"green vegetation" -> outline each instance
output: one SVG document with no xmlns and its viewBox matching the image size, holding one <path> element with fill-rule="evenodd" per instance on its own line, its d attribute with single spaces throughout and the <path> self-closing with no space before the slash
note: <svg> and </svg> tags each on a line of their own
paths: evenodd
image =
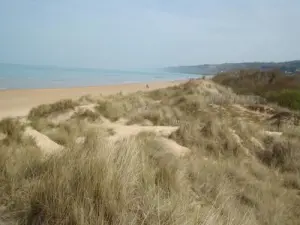
<svg viewBox="0 0 300 225">
<path fill-rule="evenodd" d="M 217 83 L 231 87 L 234 91 L 240 94 L 254 94 L 260 96 L 281 106 L 296 110 L 300 110 L 300 75 L 287 76 L 283 73 L 278 70 L 269 71 L 245 70 L 241 70 L 241 71 L 229 73 L 222 73 L 217 75 L 212 79 Z"/>
<path fill-rule="evenodd" d="M 279 105 L 295 110 L 300 110 L 300 90 L 281 90 L 283 91 L 275 92 L 271 92 L 266 95 L 266 98 L 271 101 L 273 102 L 277 102 Z"/>
<path fill-rule="evenodd" d="M 65 225 L 99 224 L 108 225 L 130 224 L 137 225 L 144 224 L 179 225 L 183 224 L 226 225 L 292 225 L 300 223 L 300 154 L 299 150 L 300 142 L 297 126 L 289 127 L 287 136 L 285 126 L 279 130 L 284 135 L 273 136 L 262 131 L 272 129 L 272 125 L 266 125 L 262 114 L 250 113 L 239 104 L 253 104 L 258 98 L 234 94 L 230 89 L 218 85 L 208 80 L 193 80 L 182 85 L 144 93 L 136 93 L 128 95 L 115 95 L 104 97 L 98 102 L 97 112 L 80 111 L 64 122 L 54 125 L 43 116 L 73 108 L 71 104 L 55 103 L 51 106 L 42 106 L 52 110 L 37 110 L 29 115 L 32 124 L 51 139 L 64 146 L 63 150 L 46 155 L 35 145 L 33 140 L 23 138 L 23 128 L 18 120 L 6 119 L 0 122 L 0 132 L 10 137 L 21 137 L 12 139 L 4 145 L 0 145 L 0 204 L 1 212 L 0 223 L 6 224 Z M 192 151 L 180 158 L 167 148 L 154 133 L 140 132 L 138 135 L 113 141 L 107 138 L 116 135 L 120 120 L 113 129 L 109 127 L 101 127 L 100 114 L 113 121 L 123 118 L 127 124 L 150 124 L 164 126 L 178 126 L 178 130 L 172 133 L 169 138 Z M 65 107 L 52 107 L 57 104 Z M 251 116 L 260 118 L 252 120 Z"/>
</svg>

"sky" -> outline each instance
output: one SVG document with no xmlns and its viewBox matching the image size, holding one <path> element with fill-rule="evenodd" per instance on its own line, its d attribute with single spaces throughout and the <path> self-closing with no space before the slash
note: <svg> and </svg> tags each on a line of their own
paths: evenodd
<svg viewBox="0 0 300 225">
<path fill-rule="evenodd" d="M 300 0 L 253 0 L 249 1 L 231 0 L 120 0 L 0 0 L 0 62 L 26 64 L 115 69 L 136 68 L 153 68 L 169 66 L 215 63 L 257 61 L 286 61 L 300 58 L 300 49 L 299 45 L 300 35 L 299 23 L 300 19 Z"/>
</svg>

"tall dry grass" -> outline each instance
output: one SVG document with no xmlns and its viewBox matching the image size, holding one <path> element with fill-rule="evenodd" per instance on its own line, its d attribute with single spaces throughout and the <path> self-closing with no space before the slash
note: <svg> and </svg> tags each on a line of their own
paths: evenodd
<svg viewBox="0 0 300 225">
<path fill-rule="evenodd" d="M 9 118 L 5 118 L 0 121 L 0 132 L 3 136 L 3 138 L 4 139 L 0 140 L 0 144 L 4 144 L 7 145 L 11 143 L 9 142 L 21 142 L 22 136 L 22 132 L 24 131 L 24 127 L 17 119 Z"/>
<path fill-rule="evenodd" d="M 192 168 L 185 160 L 181 160 L 163 151 L 158 143 L 149 135 L 144 135 L 110 145 L 90 134 L 87 140 L 82 146 L 78 146 L 65 152 L 42 161 L 35 149 L 27 148 L 22 152 L 10 152 L 6 150 L 6 154 L 12 154 L 1 164 L 1 189 L 6 191 L 5 198 L 1 198 L 1 202 L 7 205 L 7 216 L 11 216 L 21 224 L 200 224 L 222 224 L 234 214 L 234 221 L 229 224 L 254 224 L 254 216 L 246 209 L 236 209 L 232 206 L 236 203 L 232 196 L 233 191 L 228 188 L 225 192 L 224 187 L 227 178 L 218 180 L 221 176 L 220 171 L 215 171 L 213 180 L 205 175 L 197 175 L 196 168 Z M 189 179 L 193 175 L 198 182 L 202 181 L 206 186 L 204 192 L 211 188 L 216 192 L 207 201 L 201 198 L 201 186 L 197 186 Z M 192 165 L 204 170 L 201 160 Z M 13 160 L 20 160 L 16 165 Z"/>
</svg>

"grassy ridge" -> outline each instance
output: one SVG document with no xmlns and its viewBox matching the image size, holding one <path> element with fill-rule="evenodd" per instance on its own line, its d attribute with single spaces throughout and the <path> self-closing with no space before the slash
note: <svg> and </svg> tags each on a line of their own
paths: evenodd
<svg viewBox="0 0 300 225">
<path fill-rule="evenodd" d="M 71 109 L 74 109 L 78 104 L 72 100 L 68 99 L 66 99 L 54 103 L 52 104 L 47 104 L 49 105 L 44 104 L 34 108 L 30 111 L 28 117 L 33 120 L 34 119 L 44 117 L 46 117 L 54 113 L 61 113 Z"/>
</svg>

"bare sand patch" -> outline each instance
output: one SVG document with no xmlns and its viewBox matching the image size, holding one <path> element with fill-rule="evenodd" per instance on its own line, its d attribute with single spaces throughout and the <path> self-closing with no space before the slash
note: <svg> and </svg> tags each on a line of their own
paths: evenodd
<svg viewBox="0 0 300 225">
<path fill-rule="evenodd" d="M 175 155 L 180 157 L 190 152 L 190 149 L 180 145 L 173 140 L 167 138 L 172 134 L 180 128 L 176 126 L 153 126 L 131 125 L 125 125 L 128 120 L 121 119 L 116 122 L 111 122 L 103 117 L 102 120 L 103 122 L 101 124 L 93 123 L 88 124 L 89 127 L 104 130 L 102 129 L 107 129 L 112 131 L 112 136 L 108 137 L 108 141 L 113 142 L 121 139 L 125 139 L 134 136 L 136 136 L 141 133 L 146 132 L 153 133 L 157 136 L 157 140 L 169 151 Z M 78 137 L 78 143 L 82 143 L 83 139 Z"/>
<path fill-rule="evenodd" d="M 36 144 L 42 151 L 44 153 L 47 155 L 50 154 L 52 154 L 63 149 L 63 146 L 60 145 L 51 140 L 50 138 L 43 134 L 37 131 L 30 127 L 27 127 L 25 130 L 24 135 L 27 136 L 32 137 L 34 140 Z"/>
</svg>

